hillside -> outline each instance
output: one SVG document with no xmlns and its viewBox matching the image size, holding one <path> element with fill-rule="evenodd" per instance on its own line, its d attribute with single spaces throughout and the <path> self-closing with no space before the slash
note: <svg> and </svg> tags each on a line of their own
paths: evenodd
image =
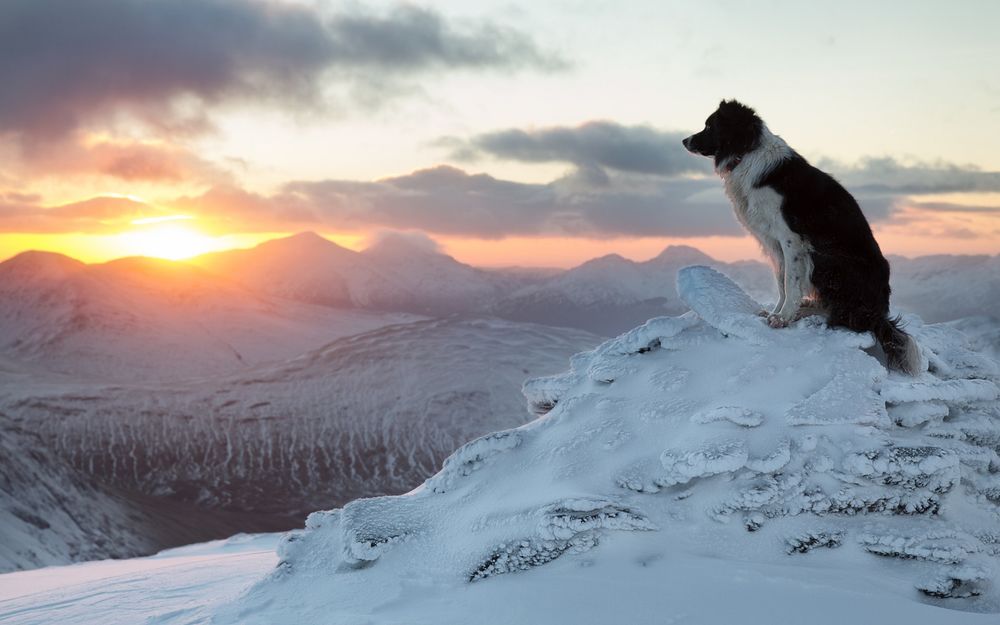
<svg viewBox="0 0 1000 625">
<path fill-rule="evenodd" d="M 493 320 L 455 318 L 396 325 L 340 339 L 290 360 L 254 367 L 241 374 L 180 382 L 151 380 L 141 384 L 98 384 L 36 372 L 0 371 L 0 418 L 0 445 L 31 450 L 29 470 L 12 455 L 0 462 L 0 474 L 51 476 L 41 482 L 59 496 L 41 498 L 33 481 L 23 477 L 7 482 L 0 510 L 0 541 L 14 552 L 0 552 L 0 570 L 96 558 L 138 555 L 178 544 L 227 536 L 238 531 L 262 531 L 297 527 L 309 512 L 365 496 L 405 492 L 436 471 L 443 459 L 461 444 L 498 427 L 514 427 L 531 418 L 517 395 L 523 377 L 558 371 L 570 354 L 598 343 L 600 338 L 581 332 Z M 88 538 L 83 540 L 77 527 L 55 524 L 26 532 L 14 521 L 3 523 L 4 513 L 30 508 L 33 518 L 58 519 L 62 509 L 77 509 L 75 519 Z M 126 524 L 127 512 L 153 508 L 164 528 L 154 533 L 144 517 Z M 192 518 L 193 531 L 182 531 L 168 522 L 174 516 Z M 102 499 L 89 493 L 116 493 Z"/>
<path fill-rule="evenodd" d="M 869 336 L 827 329 L 813 318 L 773 331 L 757 315 L 758 306 L 723 276 L 704 267 L 683 271 L 678 290 L 695 312 L 656 319 L 571 360 L 570 372 L 527 382 L 523 389 L 538 420 L 473 440 L 450 456 L 437 474 L 406 495 L 354 500 L 341 508 L 311 515 L 304 529 L 283 536 L 274 566 L 270 537 L 240 537 L 116 565 L 94 563 L 58 571 L 76 585 L 30 588 L 31 572 L 0 577 L 10 592 L 0 596 L 0 616 L 23 623 L 111 621 L 122 618 L 189 623 L 464 624 L 473 618 L 484 625 L 573 622 L 579 625 L 743 622 L 880 623 L 986 625 L 1000 614 L 998 530 L 999 364 L 968 349 L 965 337 L 948 327 L 908 319 L 927 359 L 928 370 L 915 379 L 887 372 L 873 354 Z"/>
</svg>

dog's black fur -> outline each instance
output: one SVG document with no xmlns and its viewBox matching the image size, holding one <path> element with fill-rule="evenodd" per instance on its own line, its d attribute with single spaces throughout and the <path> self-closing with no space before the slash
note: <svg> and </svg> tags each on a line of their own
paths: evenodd
<svg viewBox="0 0 1000 625">
<path fill-rule="evenodd" d="M 682 143 L 689 151 L 714 158 L 716 169 L 724 179 L 767 140 L 770 146 L 780 146 L 773 161 L 753 175 L 752 186 L 757 189 L 769 187 L 780 196 L 780 216 L 791 231 L 801 237 L 811 258 L 812 274 L 805 277 L 811 295 L 827 314 L 829 324 L 861 332 L 872 331 L 886 354 L 889 367 L 915 375 L 920 364 L 919 351 L 911 337 L 901 330 L 897 319 L 889 317 L 890 269 L 857 202 L 845 188 L 829 175 L 813 166 L 768 131 L 760 117 L 750 108 L 735 101 L 724 101 L 708 119 L 704 130 L 685 139 Z"/>
</svg>

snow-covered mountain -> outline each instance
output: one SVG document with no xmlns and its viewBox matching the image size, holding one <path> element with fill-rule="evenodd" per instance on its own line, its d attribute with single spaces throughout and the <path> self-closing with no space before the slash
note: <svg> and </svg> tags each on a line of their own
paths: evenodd
<svg viewBox="0 0 1000 625">
<path fill-rule="evenodd" d="M 311 232 L 271 241 L 252 249 L 209 254 L 189 261 L 223 276 L 229 276 L 255 291 L 324 305 L 436 315 L 452 313 L 486 313 L 512 320 L 583 329 L 612 337 L 654 316 L 681 313 L 687 309 L 675 292 L 675 276 L 678 269 L 691 264 L 708 264 L 728 275 L 762 303 L 776 299 L 776 287 L 770 266 L 757 261 L 720 262 L 689 246 L 669 246 L 653 259 L 635 262 L 615 254 L 593 259 L 569 270 L 529 271 L 482 270 L 459 262 L 438 250 L 429 239 L 391 233 L 363 252 L 350 251 Z M 1000 304 L 1000 256 L 930 256 L 913 259 L 892 257 L 893 306 L 900 311 L 917 313 L 933 323 L 975 315 L 993 315 Z"/>
<path fill-rule="evenodd" d="M 219 275 L 229 277 L 255 291 L 324 305 L 440 315 L 481 310 L 489 303 L 517 286 L 518 282 L 509 276 L 487 272 L 461 263 L 420 241 L 404 235 L 386 235 L 377 243 L 363 252 L 350 251 L 310 231 L 286 238 L 269 241 L 250 249 L 219 252 L 194 258 L 188 261 Z"/>
<path fill-rule="evenodd" d="M 718 263 L 695 248 L 684 246 L 669 246 L 659 255 L 647 261 L 635 262 L 614 254 L 592 260 L 541 283 L 525 287 L 496 303 L 490 310 L 501 317 L 547 324 L 577 327 L 605 335 L 617 334 L 654 316 L 683 313 L 688 307 L 677 297 L 675 277 L 678 270 L 686 265 L 715 263 L 757 296 L 765 296 L 775 289 L 770 269 L 759 263 Z"/>
<path fill-rule="evenodd" d="M 615 335 L 654 316 L 684 312 L 688 306 L 676 296 L 674 276 L 681 267 L 697 264 L 710 265 L 727 275 L 761 302 L 773 302 L 776 297 L 776 287 L 771 268 L 762 262 L 742 261 L 727 263 L 716 261 L 694 248 L 672 245 L 652 260 L 637 262 L 615 255 L 598 258 L 539 283 L 524 287 L 494 304 L 490 311 L 505 318 L 581 328 L 606 335 Z M 1000 306 L 1000 256 L 929 256 L 912 259 L 892 257 L 893 308 L 902 312 L 916 313 L 930 322 L 948 321 L 970 316 L 995 316 Z"/>
<path fill-rule="evenodd" d="M 381 303 L 368 299 L 371 292 L 379 293 L 389 291 L 397 286 L 391 276 L 384 275 L 357 252 L 344 248 L 312 232 L 305 232 L 289 237 L 267 241 L 253 248 L 231 250 L 199 256 L 186 261 L 221 276 L 225 276 L 255 291 L 322 305 L 345 307 L 358 306 L 374 306 Z"/>
<path fill-rule="evenodd" d="M 973 316 L 996 316 L 1000 310 L 1000 256 L 970 255 L 935 255 L 910 259 L 898 257 L 891 258 L 892 272 L 893 304 L 901 310 L 915 312 L 929 322 L 947 321 Z"/>
<path fill-rule="evenodd" d="M 870 336 L 829 329 L 814 317 L 774 331 L 756 314 L 760 307 L 723 276 L 707 268 L 691 268 L 678 279 L 681 298 L 696 312 L 656 319 L 571 360 L 570 372 L 527 382 L 523 389 L 538 420 L 472 440 L 449 457 L 437 474 L 406 495 L 356 500 L 336 510 L 312 514 L 303 529 L 286 535 L 278 548 L 278 565 L 269 572 L 268 539 L 245 537 L 132 563 L 138 574 L 111 576 L 91 564 L 57 573 L 84 583 L 30 593 L 30 571 L 0 579 L 14 590 L 0 606 L 0 616 L 26 623 L 108 621 L 130 615 L 138 620 L 194 623 L 467 624 L 573 623 L 577 625 L 760 622 L 956 624 L 992 624 L 1000 611 L 1000 591 L 994 582 L 1000 569 L 1000 387 L 1000 364 L 970 349 L 967 339 L 951 327 L 907 319 L 926 356 L 928 370 L 914 379 L 884 370 Z M 255 577 L 258 581 L 223 606 L 221 596 L 245 589 Z"/>
<path fill-rule="evenodd" d="M 132 380 L 196 377 L 238 370 L 266 361 L 292 357 L 328 340 L 415 318 L 405 315 L 333 309 L 254 293 L 241 286 L 184 263 L 144 258 L 126 258 L 99 265 L 87 265 L 58 254 L 28 251 L 0 264 L 0 355 L 50 371 L 97 379 Z"/>
<path fill-rule="evenodd" d="M 53 464 L 46 472 L 63 475 L 72 467 L 72 479 L 115 491 L 135 505 L 181 509 L 213 520 L 199 533 L 158 537 L 151 542 L 157 548 L 248 531 L 297 526 L 308 512 L 344 503 L 357 497 L 407 491 L 435 471 L 446 456 L 464 442 L 498 427 L 515 427 L 530 418 L 516 392 L 525 376 L 558 371 L 570 354 L 598 343 L 600 338 L 583 332 L 486 319 L 449 318 L 400 324 L 341 339 L 290 360 L 259 366 L 235 375 L 185 381 L 102 384 L 61 376 L 9 372 L 0 378 L 0 412 L 42 443 L 23 446 L 35 450 L 34 462 Z M 16 540 L 22 557 L 5 561 L 0 553 L 0 569 L 33 563 L 27 552 L 45 550 L 54 554 L 47 562 L 149 553 L 151 548 L 112 539 L 94 505 L 78 510 L 79 523 L 94 527 L 93 547 L 85 551 L 58 550 L 67 537 L 58 535 L 59 528 L 37 533 L 36 542 Z M 30 482 L 15 482 L 9 501 L 29 505 L 40 518 L 55 516 L 46 500 L 36 501 Z M 76 500 L 76 483 L 64 478 L 70 508 Z M 23 437 L 4 443 L 18 448 Z M 0 441 L 16 435 L 0 430 Z M 7 541 L 6 529 L 0 524 L 0 539 Z M 136 533 L 149 528 L 137 522 Z"/>
<path fill-rule="evenodd" d="M 688 264 L 715 262 L 693 247 L 670 246 L 655 258 L 638 263 L 614 254 L 596 259 L 569 270 L 483 270 L 460 262 L 438 250 L 430 240 L 391 232 L 362 252 L 351 251 L 310 232 L 270 241 L 251 249 L 220 252 L 195 258 L 188 261 L 216 274 L 232 278 L 253 291 L 325 305 L 387 311 L 400 311 L 437 316 L 454 313 L 489 314 L 512 320 L 583 329 L 605 335 L 616 334 L 652 316 L 682 312 L 686 307 L 677 299 L 673 281 L 677 270 Z M 761 263 L 715 263 L 756 294 L 763 296 L 774 289 L 770 270 Z"/>
<path fill-rule="evenodd" d="M 412 299 L 405 310 L 429 314 L 446 314 L 460 312 L 480 312 L 486 309 L 490 304 L 518 287 L 525 278 L 519 276 L 485 271 L 459 262 L 429 245 L 427 241 L 397 234 L 387 234 L 361 254 L 384 272 L 393 275 L 399 283 L 409 289 L 408 296 Z M 380 299 L 388 301 L 388 297 L 384 295 Z"/>
</svg>

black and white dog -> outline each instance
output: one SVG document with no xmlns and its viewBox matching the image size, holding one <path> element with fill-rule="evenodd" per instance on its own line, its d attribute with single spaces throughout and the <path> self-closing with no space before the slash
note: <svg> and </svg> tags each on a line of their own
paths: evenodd
<svg viewBox="0 0 1000 625">
<path fill-rule="evenodd" d="M 770 131 L 754 110 L 734 100 L 721 102 L 717 110 L 708 117 L 703 130 L 682 141 L 690 152 L 714 158 L 716 172 L 720 175 L 739 221 L 754 235 L 772 261 L 779 287 L 779 302 L 767 318 L 772 327 L 783 327 L 806 314 L 821 312 L 827 316 L 829 324 L 861 332 L 872 331 L 886 354 L 889 367 L 914 375 L 920 372 L 922 358 L 915 340 L 900 329 L 896 320 L 889 317 L 889 267 L 857 202 L 834 178 L 813 166 Z"/>
</svg>

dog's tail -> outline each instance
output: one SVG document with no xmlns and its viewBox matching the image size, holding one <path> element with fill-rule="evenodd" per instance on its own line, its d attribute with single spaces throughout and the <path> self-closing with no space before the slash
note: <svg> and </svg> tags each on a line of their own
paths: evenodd
<svg viewBox="0 0 1000 625">
<path fill-rule="evenodd" d="M 920 349 L 914 338 L 903 331 L 900 327 L 900 318 L 883 317 L 877 324 L 873 331 L 876 338 L 886 355 L 888 367 L 913 376 L 918 375 L 925 367 Z"/>
</svg>

